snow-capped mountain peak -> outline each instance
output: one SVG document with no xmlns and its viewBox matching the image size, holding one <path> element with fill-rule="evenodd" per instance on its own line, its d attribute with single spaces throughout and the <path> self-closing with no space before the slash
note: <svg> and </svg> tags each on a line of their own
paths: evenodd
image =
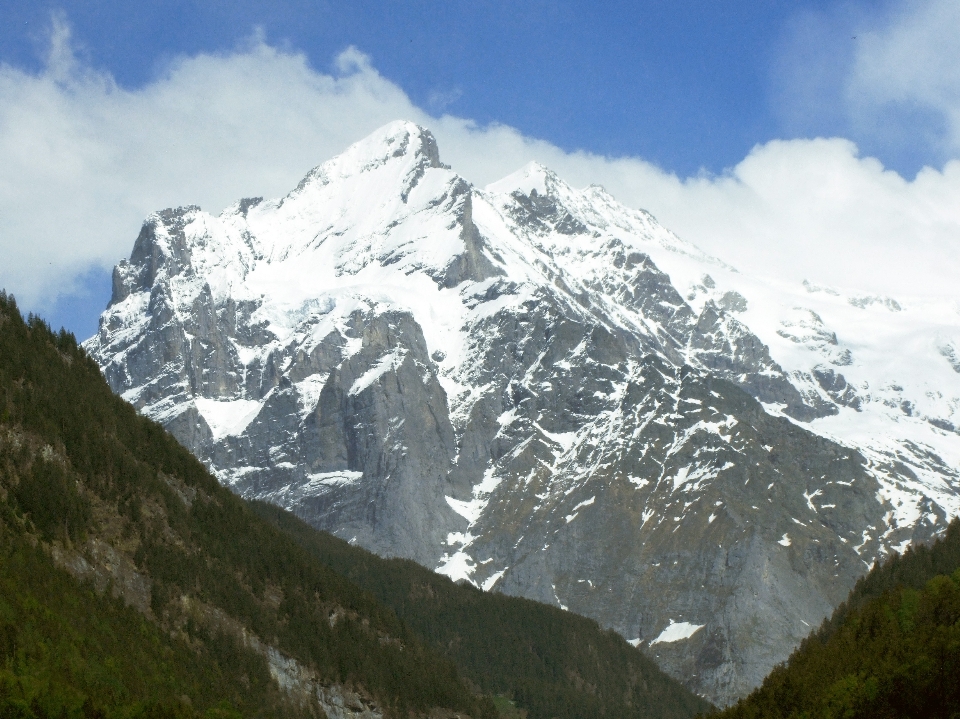
<svg viewBox="0 0 960 719">
<path fill-rule="evenodd" d="M 716 702 L 727 703 L 751 688 L 833 609 L 872 562 L 911 541 L 930 538 L 960 509 L 960 388 L 958 315 L 948 308 L 745 276 L 670 232 L 644 211 L 624 207 L 599 186 L 575 189 L 536 162 L 479 191 L 443 164 L 429 130 L 396 121 L 313 170 L 284 198 L 240 200 L 215 217 L 195 207 L 164 210 L 147 217 L 130 259 L 114 269 L 114 295 L 88 348 L 117 392 L 169 428 L 236 492 L 282 504 L 317 526 L 383 554 L 405 556 L 478 587 L 531 597 L 594 617 L 655 654 L 661 665 Z"/>
<path fill-rule="evenodd" d="M 366 138 L 353 144 L 342 153 L 311 171 L 292 194 L 296 193 L 312 183 L 326 184 L 330 182 L 342 181 L 360 174 L 374 172 L 390 164 L 403 175 L 427 168 L 442 168 L 436 139 L 429 130 L 407 121 L 397 121 L 382 127 Z"/>
<path fill-rule="evenodd" d="M 504 194 L 511 195 L 516 192 L 525 195 L 538 194 L 543 195 L 560 194 L 565 189 L 569 194 L 570 188 L 555 173 L 536 161 L 532 161 L 522 168 L 500 180 L 486 186 L 484 190 L 491 194 Z"/>
</svg>

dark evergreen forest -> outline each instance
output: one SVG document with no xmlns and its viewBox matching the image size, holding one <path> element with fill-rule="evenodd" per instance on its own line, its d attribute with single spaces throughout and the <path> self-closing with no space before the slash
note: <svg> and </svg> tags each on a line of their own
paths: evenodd
<svg viewBox="0 0 960 719">
<path fill-rule="evenodd" d="M 612 630 L 604 631 L 592 620 L 531 600 L 484 592 L 468 584 L 459 585 L 408 560 L 382 558 L 351 545 L 327 533 L 317 532 L 289 513 L 266 503 L 253 503 L 254 511 L 284 531 L 317 559 L 373 594 L 441 655 L 455 662 L 466 677 L 489 694 L 511 697 L 533 717 L 572 719 L 579 717 L 636 717 L 655 710 L 666 716 L 683 716 L 706 710 L 711 705 L 694 695 L 676 693 L 676 683 L 659 670 L 653 661 Z"/>
</svg>

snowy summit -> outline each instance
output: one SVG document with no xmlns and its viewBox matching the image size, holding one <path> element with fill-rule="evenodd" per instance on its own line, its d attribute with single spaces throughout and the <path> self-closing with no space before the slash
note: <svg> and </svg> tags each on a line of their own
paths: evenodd
<svg viewBox="0 0 960 719">
<path fill-rule="evenodd" d="M 84 343 L 116 391 L 169 429 L 237 493 L 282 504 L 316 526 L 384 555 L 404 556 L 478 587 L 530 597 L 584 614 L 647 646 L 664 668 L 713 701 L 728 704 L 754 687 L 836 606 L 873 562 L 913 541 L 931 538 L 960 512 L 960 316 L 955 306 L 744 275 L 663 228 L 649 213 L 624 207 L 599 186 L 576 190 L 541 165 L 531 164 L 482 190 L 445 165 L 429 130 L 395 121 L 313 170 L 283 199 L 242 199 L 215 217 L 193 206 L 164 210 L 147 218 L 130 254 L 114 271 L 113 295 L 96 336 Z"/>
</svg>

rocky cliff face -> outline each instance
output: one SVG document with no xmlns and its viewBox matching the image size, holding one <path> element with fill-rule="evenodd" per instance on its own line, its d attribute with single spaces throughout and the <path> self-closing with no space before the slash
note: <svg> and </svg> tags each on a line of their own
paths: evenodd
<svg viewBox="0 0 960 719">
<path fill-rule="evenodd" d="M 930 538 L 958 511 L 960 375 L 950 361 L 958 319 L 941 306 L 844 295 L 836 290 L 747 278 L 669 233 L 648 214 L 624 208 L 598 186 L 577 191 L 537 164 L 480 191 L 442 165 L 431 133 L 409 123 L 393 123 L 307 175 L 294 191 L 280 200 L 244 199 L 214 218 L 193 206 L 155 213 L 145 222 L 130 259 L 115 268 L 113 297 L 96 336 L 86 343 L 114 389 L 169 429 L 237 493 L 280 503 L 315 525 L 384 555 L 404 556 L 480 587 L 550 602 L 591 617 L 647 648 L 668 671 L 714 702 L 729 703 L 749 690 L 837 605 L 873 561 L 907 542 Z"/>
</svg>

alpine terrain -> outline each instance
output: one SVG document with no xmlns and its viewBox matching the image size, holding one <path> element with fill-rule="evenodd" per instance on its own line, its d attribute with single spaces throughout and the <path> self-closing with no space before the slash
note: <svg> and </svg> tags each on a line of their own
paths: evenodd
<svg viewBox="0 0 960 719">
<path fill-rule="evenodd" d="M 430 131 L 396 121 L 310 172 L 290 194 L 278 200 L 243 199 L 214 217 L 193 206 L 164 210 L 147 218 L 130 257 L 114 269 L 112 298 L 96 336 L 84 343 L 114 390 L 167 428 L 237 494 L 283 506 L 315 526 L 382 555 L 404 557 L 481 588 L 539 600 L 591 617 L 647 650 L 666 671 L 714 703 L 728 705 L 754 688 L 837 606 L 876 560 L 940 534 L 960 509 L 960 317 L 957 307 L 935 299 L 864 295 L 851 290 L 746 276 L 667 231 L 650 214 L 622 206 L 599 186 L 576 190 L 536 163 L 480 190 L 443 165 Z"/>
<path fill-rule="evenodd" d="M 279 507 L 241 499 L 225 488 L 166 431 L 111 392 L 98 368 L 67 331 L 56 332 L 34 315 L 24 321 L 13 298 L 0 291 L 0 717 L 7 719 L 237 719 L 244 717 L 307 719 L 563 719 L 610 716 L 622 719 L 688 719 L 712 708 L 662 672 L 646 654 L 592 620 L 544 604 L 459 585 L 408 560 L 384 559 L 311 527 Z"/>
</svg>

